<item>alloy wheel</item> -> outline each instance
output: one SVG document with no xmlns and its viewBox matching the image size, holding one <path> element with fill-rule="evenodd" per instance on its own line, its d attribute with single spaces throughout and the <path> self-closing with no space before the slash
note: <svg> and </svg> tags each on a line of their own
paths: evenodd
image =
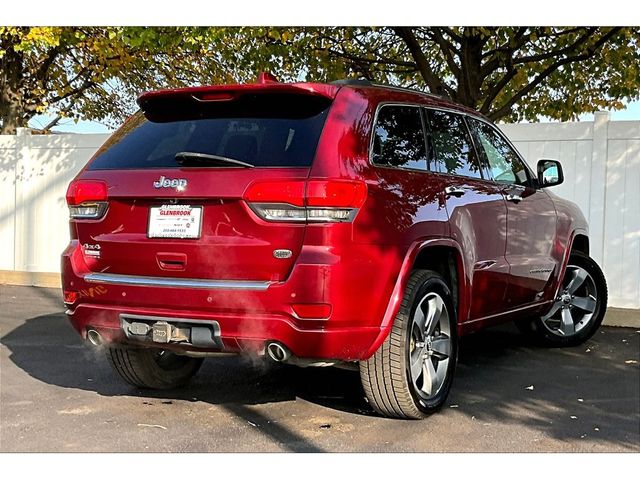
<svg viewBox="0 0 640 480">
<path fill-rule="evenodd" d="M 448 310 L 441 296 L 431 291 L 421 299 L 413 314 L 408 359 L 411 380 L 418 395 L 425 400 L 430 399 L 437 395 L 445 382 L 452 348 L 451 333 L 451 323 Z"/>
<path fill-rule="evenodd" d="M 551 309 L 546 315 L 542 317 L 542 321 L 546 328 L 556 335 L 566 337 L 573 336 L 586 327 L 592 319 L 597 306 L 597 294 L 596 285 L 590 274 L 582 267 L 575 265 L 568 265 L 564 276 L 562 288 Z"/>
</svg>

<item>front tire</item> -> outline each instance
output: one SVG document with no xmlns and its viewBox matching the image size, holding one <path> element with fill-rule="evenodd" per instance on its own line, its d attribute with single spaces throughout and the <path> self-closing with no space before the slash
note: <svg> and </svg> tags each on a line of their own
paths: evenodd
<svg viewBox="0 0 640 480">
<path fill-rule="evenodd" d="M 165 390 L 183 386 L 196 374 L 202 363 L 203 359 L 178 355 L 170 351 L 154 348 L 142 348 L 126 346 L 109 346 L 106 351 L 107 358 L 114 369 L 127 383 L 140 388 Z"/>
<path fill-rule="evenodd" d="M 367 400 L 376 412 L 387 417 L 421 419 L 438 410 L 443 406 L 450 390 L 457 360 L 458 349 L 456 311 L 450 291 L 442 276 L 431 270 L 416 270 L 411 275 L 398 313 L 389 336 L 370 359 L 360 362 L 361 379 Z"/>
<path fill-rule="evenodd" d="M 554 347 L 567 347 L 580 345 L 593 336 L 600 326 L 605 316 L 608 298 L 606 281 L 601 270 L 595 261 L 589 257 L 579 252 L 573 252 L 570 256 L 558 295 L 550 309 L 544 315 L 525 320 L 521 320 L 517 324 L 521 331 L 531 333 L 544 345 Z"/>
</svg>

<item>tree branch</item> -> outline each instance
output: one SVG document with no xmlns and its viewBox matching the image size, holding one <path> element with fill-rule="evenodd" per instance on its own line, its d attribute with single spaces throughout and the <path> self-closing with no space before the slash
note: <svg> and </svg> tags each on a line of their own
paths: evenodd
<svg viewBox="0 0 640 480">
<path fill-rule="evenodd" d="M 597 30 L 595 27 L 590 29 L 571 44 L 558 50 L 551 50 L 541 54 L 519 57 L 514 59 L 514 64 L 520 64 L 534 62 L 538 62 L 550 58 L 560 56 L 575 50 L 586 43 Z M 616 28 L 615 30 L 620 30 L 620 28 Z"/>
<path fill-rule="evenodd" d="M 410 53 L 427 85 L 432 93 L 441 94 L 453 94 L 453 90 L 449 87 L 434 73 L 415 36 L 411 27 L 393 27 L 396 34 L 404 41 L 408 48 Z"/>
<path fill-rule="evenodd" d="M 572 56 L 566 57 L 555 62 L 547 67 L 540 73 L 529 83 L 523 88 L 517 92 L 501 107 L 487 115 L 493 120 L 497 120 L 509 114 L 514 104 L 533 90 L 560 67 L 570 63 L 586 60 L 594 56 L 598 49 L 612 37 L 618 33 L 618 29 L 613 28 L 587 49 L 584 53 Z"/>
<path fill-rule="evenodd" d="M 456 64 L 452 54 L 452 51 L 459 54 L 459 50 L 454 47 L 452 43 L 447 41 L 442 34 L 439 28 L 434 28 L 430 30 L 432 34 L 431 37 L 439 46 L 444 55 L 446 61 L 449 68 L 456 78 L 460 81 L 461 70 L 457 64 Z"/>
</svg>

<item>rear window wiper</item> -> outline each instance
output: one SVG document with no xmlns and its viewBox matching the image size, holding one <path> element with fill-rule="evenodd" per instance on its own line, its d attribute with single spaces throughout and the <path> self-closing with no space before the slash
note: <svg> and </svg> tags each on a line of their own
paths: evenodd
<svg viewBox="0 0 640 480">
<path fill-rule="evenodd" d="M 221 166 L 228 166 L 248 168 L 254 168 L 255 166 L 251 164 L 235 159 L 213 154 L 194 152 L 177 152 L 174 157 L 182 166 L 188 163 L 209 164 L 207 165 L 218 164 Z"/>
</svg>

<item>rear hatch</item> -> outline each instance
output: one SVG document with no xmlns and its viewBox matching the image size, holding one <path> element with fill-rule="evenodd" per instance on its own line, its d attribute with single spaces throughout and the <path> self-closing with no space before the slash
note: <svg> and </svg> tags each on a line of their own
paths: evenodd
<svg viewBox="0 0 640 480">
<path fill-rule="evenodd" d="M 76 180 L 76 191 L 82 191 L 82 182 L 106 183 L 107 198 L 104 212 L 98 219 L 76 218 L 71 222 L 91 271 L 127 275 L 214 279 L 280 281 L 286 278 L 302 246 L 306 223 L 269 222 L 259 218 L 242 199 L 247 187 L 257 180 L 300 180 L 308 177 L 320 135 L 336 88 L 276 84 L 177 90 L 145 94 L 139 100 L 142 110 L 126 122 L 103 146 Z"/>
</svg>

